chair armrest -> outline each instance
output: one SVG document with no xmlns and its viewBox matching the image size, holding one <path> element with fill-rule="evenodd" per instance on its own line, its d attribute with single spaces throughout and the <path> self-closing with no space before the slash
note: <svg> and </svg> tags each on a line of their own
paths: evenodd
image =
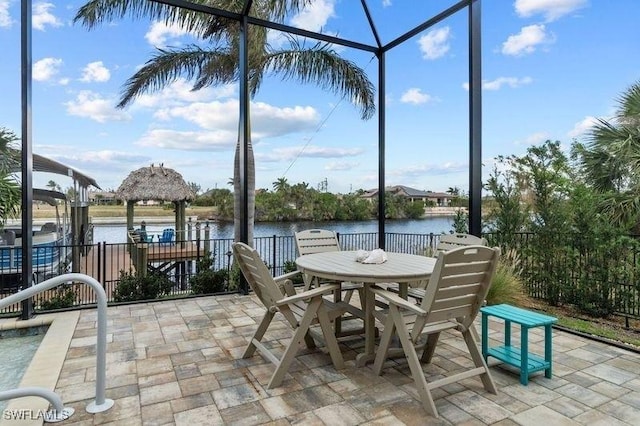
<svg viewBox="0 0 640 426">
<path fill-rule="evenodd" d="M 325 285 L 294 295 L 286 297 L 275 302 L 275 306 L 280 306 L 293 303 L 302 300 L 309 299 L 327 294 L 332 292 L 340 288 L 340 285 L 335 284 L 333 285 Z"/>
<path fill-rule="evenodd" d="M 281 281 L 283 281 L 287 279 L 290 279 L 301 273 L 300 271 L 293 271 L 276 277 L 274 277 L 274 281 L 277 283 Z"/>
<path fill-rule="evenodd" d="M 425 315 L 428 313 L 419 306 L 400 297 L 396 294 L 392 292 L 379 288 L 372 287 L 371 290 L 374 294 L 386 299 L 388 303 L 396 305 L 402 308 L 410 310 L 414 312 L 419 315 Z"/>
</svg>

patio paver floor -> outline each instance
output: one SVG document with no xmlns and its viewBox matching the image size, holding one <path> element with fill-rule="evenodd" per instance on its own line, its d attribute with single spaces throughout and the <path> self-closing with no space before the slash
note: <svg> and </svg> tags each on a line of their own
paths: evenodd
<svg viewBox="0 0 640 426">
<path fill-rule="evenodd" d="M 95 338 L 96 310 L 81 311 L 55 390 L 76 412 L 64 425 L 116 424 L 121 425 L 189 425 L 222 424 L 245 425 L 272 424 L 346 425 L 499 424 L 539 425 L 543 421 L 550 425 L 608 425 L 637 424 L 640 414 L 640 354 L 554 330 L 554 377 L 546 380 L 543 371 L 532 375 L 528 386 L 521 386 L 517 372 L 490 359 L 492 374 L 499 389 L 498 395 L 487 394 L 477 377 L 433 391 L 440 418 L 429 417 L 421 407 L 406 361 L 402 359 L 388 361 L 382 376 L 374 376 L 370 366 L 358 369 L 353 361 L 364 343 L 359 336 L 341 340 L 340 345 L 346 364 L 345 370 L 335 371 L 327 353 L 321 350 L 305 351 L 296 358 L 282 386 L 268 391 L 266 386 L 274 367 L 259 355 L 243 360 L 240 356 L 264 311 L 259 301 L 252 296 L 227 295 L 110 307 L 108 311 L 107 397 L 115 400 L 115 406 L 107 412 L 91 415 L 84 410 L 92 399 L 95 383 Z M 469 366 L 471 361 L 460 338 L 443 332 L 431 365 L 423 366 L 428 375 L 439 376 Z M 274 323 L 265 337 L 275 347 L 281 347 L 292 334 L 282 321 Z M 532 330 L 530 340 L 531 351 L 542 351 L 543 336 L 541 330 Z M 499 341 L 503 332 L 501 322 L 491 321 L 490 338 Z M 21 422 L 4 420 L 3 424 L 17 425 Z"/>
</svg>

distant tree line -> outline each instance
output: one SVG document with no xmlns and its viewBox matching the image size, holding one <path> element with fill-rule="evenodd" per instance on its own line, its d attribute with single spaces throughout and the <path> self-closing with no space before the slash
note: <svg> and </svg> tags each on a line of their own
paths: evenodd
<svg viewBox="0 0 640 426">
<path fill-rule="evenodd" d="M 336 194 L 320 191 L 303 182 L 291 185 L 285 178 L 280 178 L 273 183 L 273 190 L 263 189 L 256 191 L 256 221 L 297 221 L 301 220 L 318 221 L 349 220 L 368 220 L 377 218 L 378 210 L 377 200 L 371 201 L 362 197 L 364 190 L 360 190 L 349 194 Z M 424 216 L 424 204 L 420 201 L 411 202 L 406 197 L 392 194 L 385 194 L 385 213 L 387 219 L 416 219 Z M 233 193 L 227 189 L 212 189 L 199 196 L 192 204 L 198 206 L 216 206 L 218 218 L 222 220 L 233 220 Z"/>
</svg>

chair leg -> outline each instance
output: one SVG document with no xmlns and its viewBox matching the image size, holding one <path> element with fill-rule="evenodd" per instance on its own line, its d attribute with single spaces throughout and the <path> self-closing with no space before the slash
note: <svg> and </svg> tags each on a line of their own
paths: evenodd
<svg viewBox="0 0 640 426">
<path fill-rule="evenodd" d="M 422 356 L 421 357 L 421 361 L 428 364 L 430 363 L 435 352 L 440 333 L 438 332 L 429 335 L 426 343 L 424 347 Z"/>
<path fill-rule="evenodd" d="M 254 342 L 260 342 L 266 331 L 275 314 L 269 311 L 267 311 L 264 316 L 255 332 L 250 341 L 242 356 L 242 359 L 251 357 L 255 352 L 257 348 Z"/>
<path fill-rule="evenodd" d="M 381 375 L 384 362 L 386 360 L 391 341 L 395 331 L 395 325 L 390 311 L 384 325 L 384 329 L 380 340 L 374 363 L 373 370 L 376 375 Z M 391 306 L 390 309 L 398 309 L 393 306 Z"/>
<path fill-rule="evenodd" d="M 317 314 L 320 327 L 321 327 L 325 342 L 335 368 L 340 369 L 344 368 L 344 361 L 333 329 L 330 323 L 326 307 L 322 303 L 317 310 Z"/>
<path fill-rule="evenodd" d="M 419 359 L 413 342 L 410 338 L 409 331 L 406 326 L 402 317 L 397 309 L 393 309 L 390 313 L 392 315 L 397 328 L 397 333 L 405 354 L 419 395 L 425 410 L 434 417 L 438 418 L 438 413 L 430 391 Z"/>
<path fill-rule="evenodd" d="M 319 297 L 311 301 L 308 306 L 296 329 L 294 334 L 267 386 L 268 390 L 280 385 L 281 384 L 288 369 L 303 342 L 311 324 L 315 316 L 319 306 L 322 301 Z"/>
<path fill-rule="evenodd" d="M 497 388 L 490 373 L 488 366 L 481 353 L 471 331 L 468 330 L 462 333 L 463 336 L 473 361 L 476 367 L 481 367 L 484 369 L 484 373 L 480 374 L 484 389 L 493 394 L 497 394 Z"/>
</svg>

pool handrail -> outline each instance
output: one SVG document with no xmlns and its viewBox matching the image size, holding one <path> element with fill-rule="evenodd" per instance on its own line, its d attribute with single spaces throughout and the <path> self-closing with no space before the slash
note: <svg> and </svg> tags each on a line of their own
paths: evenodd
<svg viewBox="0 0 640 426">
<path fill-rule="evenodd" d="M 41 397 L 49 401 L 54 408 L 46 413 L 44 415 L 44 421 L 50 423 L 59 422 L 67 419 L 71 417 L 75 411 L 73 407 L 64 407 L 62 400 L 56 393 L 45 388 L 39 387 L 23 387 L 21 388 L 13 389 L 6 391 L 0 391 L 0 401 L 31 396 Z M 11 416 L 10 410 L 5 410 L 3 417 Z"/>
<path fill-rule="evenodd" d="M 111 408 L 114 404 L 113 400 L 105 398 L 106 380 L 106 346 L 107 312 L 107 300 L 105 291 L 101 284 L 96 280 L 88 275 L 77 273 L 70 273 L 51 278 L 47 280 L 24 289 L 12 295 L 0 300 L 0 310 L 5 307 L 22 301 L 39 293 L 69 282 L 80 282 L 88 285 L 93 288 L 96 293 L 97 301 L 97 331 L 96 354 L 96 395 L 95 400 L 86 407 L 86 411 L 93 414 L 105 411 Z"/>
</svg>

